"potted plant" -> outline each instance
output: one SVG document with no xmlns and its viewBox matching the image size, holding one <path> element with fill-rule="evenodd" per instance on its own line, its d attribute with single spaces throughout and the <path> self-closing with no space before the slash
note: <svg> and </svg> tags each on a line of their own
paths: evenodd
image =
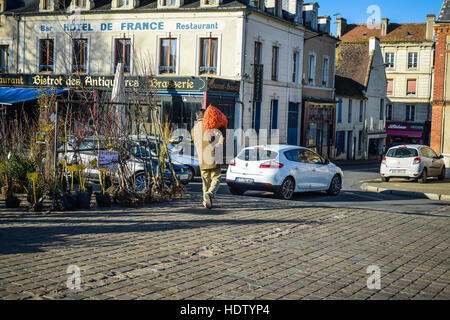
<svg viewBox="0 0 450 320">
<path fill-rule="evenodd" d="M 86 167 L 82 164 L 78 164 L 76 168 L 78 172 L 80 184 L 80 190 L 76 193 L 77 195 L 77 199 L 78 207 L 81 209 L 86 209 L 90 208 L 90 197 L 91 197 L 90 193 L 86 191 L 86 184 L 85 186 L 86 180 L 84 176 L 83 177 L 83 172 Z"/>
<path fill-rule="evenodd" d="M 5 203 L 7 208 L 16 208 L 20 207 L 20 199 L 17 198 L 14 194 L 12 175 L 10 173 L 9 155 L 8 156 L 8 160 L 5 160 L 0 163 L 0 175 L 2 182 L 3 186 L 2 189 L 2 193 L 5 198 Z"/>
<path fill-rule="evenodd" d="M 111 204 L 111 198 L 109 194 L 105 191 L 106 183 L 106 169 L 103 168 L 99 170 L 101 176 L 101 180 L 102 192 L 97 194 L 96 195 L 96 201 L 98 206 L 101 207 L 109 207 Z"/>
</svg>

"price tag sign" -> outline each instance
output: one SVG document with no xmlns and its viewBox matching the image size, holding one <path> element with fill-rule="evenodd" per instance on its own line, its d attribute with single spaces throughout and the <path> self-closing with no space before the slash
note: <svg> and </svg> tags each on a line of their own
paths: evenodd
<svg viewBox="0 0 450 320">
<path fill-rule="evenodd" d="M 118 152 L 114 151 L 107 151 L 101 150 L 100 152 L 99 150 L 98 161 L 98 168 L 102 168 L 110 170 L 117 170 L 118 168 L 118 160 L 119 156 Z"/>
<path fill-rule="evenodd" d="M 37 132 L 36 135 L 36 143 L 43 144 L 45 144 L 46 137 L 46 133 L 44 132 Z"/>
</svg>

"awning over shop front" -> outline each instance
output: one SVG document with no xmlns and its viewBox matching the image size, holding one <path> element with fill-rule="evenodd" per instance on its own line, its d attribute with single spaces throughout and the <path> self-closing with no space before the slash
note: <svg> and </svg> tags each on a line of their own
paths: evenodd
<svg viewBox="0 0 450 320">
<path fill-rule="evenodd" d="M 420 138 L 422 138 L 424 134 L 423 132 L 419 131 L 415 131 L 397 130 L 387 130 L 387 134 L 390 136 L 399 137 Z"/>
<path fill-rule="evenodd" d="M 64 92 L 68 90 L 58 89 L 42 89 L 20 88 L 14 88 L 0 87 L 0 103 L 10 104 L 28 101 L 37 99 L 41 96 L 43 92 L 59 94 Z"/>
</svg>

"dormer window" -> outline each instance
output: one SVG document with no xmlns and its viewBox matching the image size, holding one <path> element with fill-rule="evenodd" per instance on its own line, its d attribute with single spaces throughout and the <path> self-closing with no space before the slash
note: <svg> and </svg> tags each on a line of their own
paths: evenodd
<svg viewBox="0 0 450 320">
<path fill-rule="evenodd" d="M 53 8 L 53 1 L 51 0 L 41 0 L 40 5 L 40 9 L 43 10 L 52 10 Z"/>
<path fill-rule="evenodd" d="M 136 7 L 138 5 L 139 1 L 137 0 L 112 0 L 111 7 L 113 9 L 132 9 Z M 92 0 L 87 0 L 90 1 Z"/>
<path fill-rule="evenodd" d="M 220 4 L 220 1 L 218 0 L 201 0 L 201 6 L 216 6 Z"/>
<path fill-rule="evenodd" d="M 160 0 L 161 6 L 166 7 L 170 6 L 174 6 L 178 3 L 175 3 L 178 1 L 174 0 Z"/>
<path fill-rule="evenodd" d="M 119 0 L 119 7 L 128 6 L 129 4 L 129 0 Z"/>
<path fill-rule="evenodd" d="M 72 5 L 81 8 L 86 8 L 87 4 L 87 1 L 89 0 L 73 0 Z"/>
</svg>

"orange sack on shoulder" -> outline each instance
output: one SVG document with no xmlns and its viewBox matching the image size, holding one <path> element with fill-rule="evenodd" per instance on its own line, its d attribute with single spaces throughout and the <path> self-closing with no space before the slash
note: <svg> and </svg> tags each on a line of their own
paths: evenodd
<svg viewBox="0 0 450 320">
<path fill-rule="evenodd" d="M 228 125 L 228 121 L 225 115 L 218 109 L 211 105 L 210 104 L 204 114 L 203 123 L 206 130 L 213 129 L 218 129 L 222 127 L 227 127 Z"/>
</svg>

